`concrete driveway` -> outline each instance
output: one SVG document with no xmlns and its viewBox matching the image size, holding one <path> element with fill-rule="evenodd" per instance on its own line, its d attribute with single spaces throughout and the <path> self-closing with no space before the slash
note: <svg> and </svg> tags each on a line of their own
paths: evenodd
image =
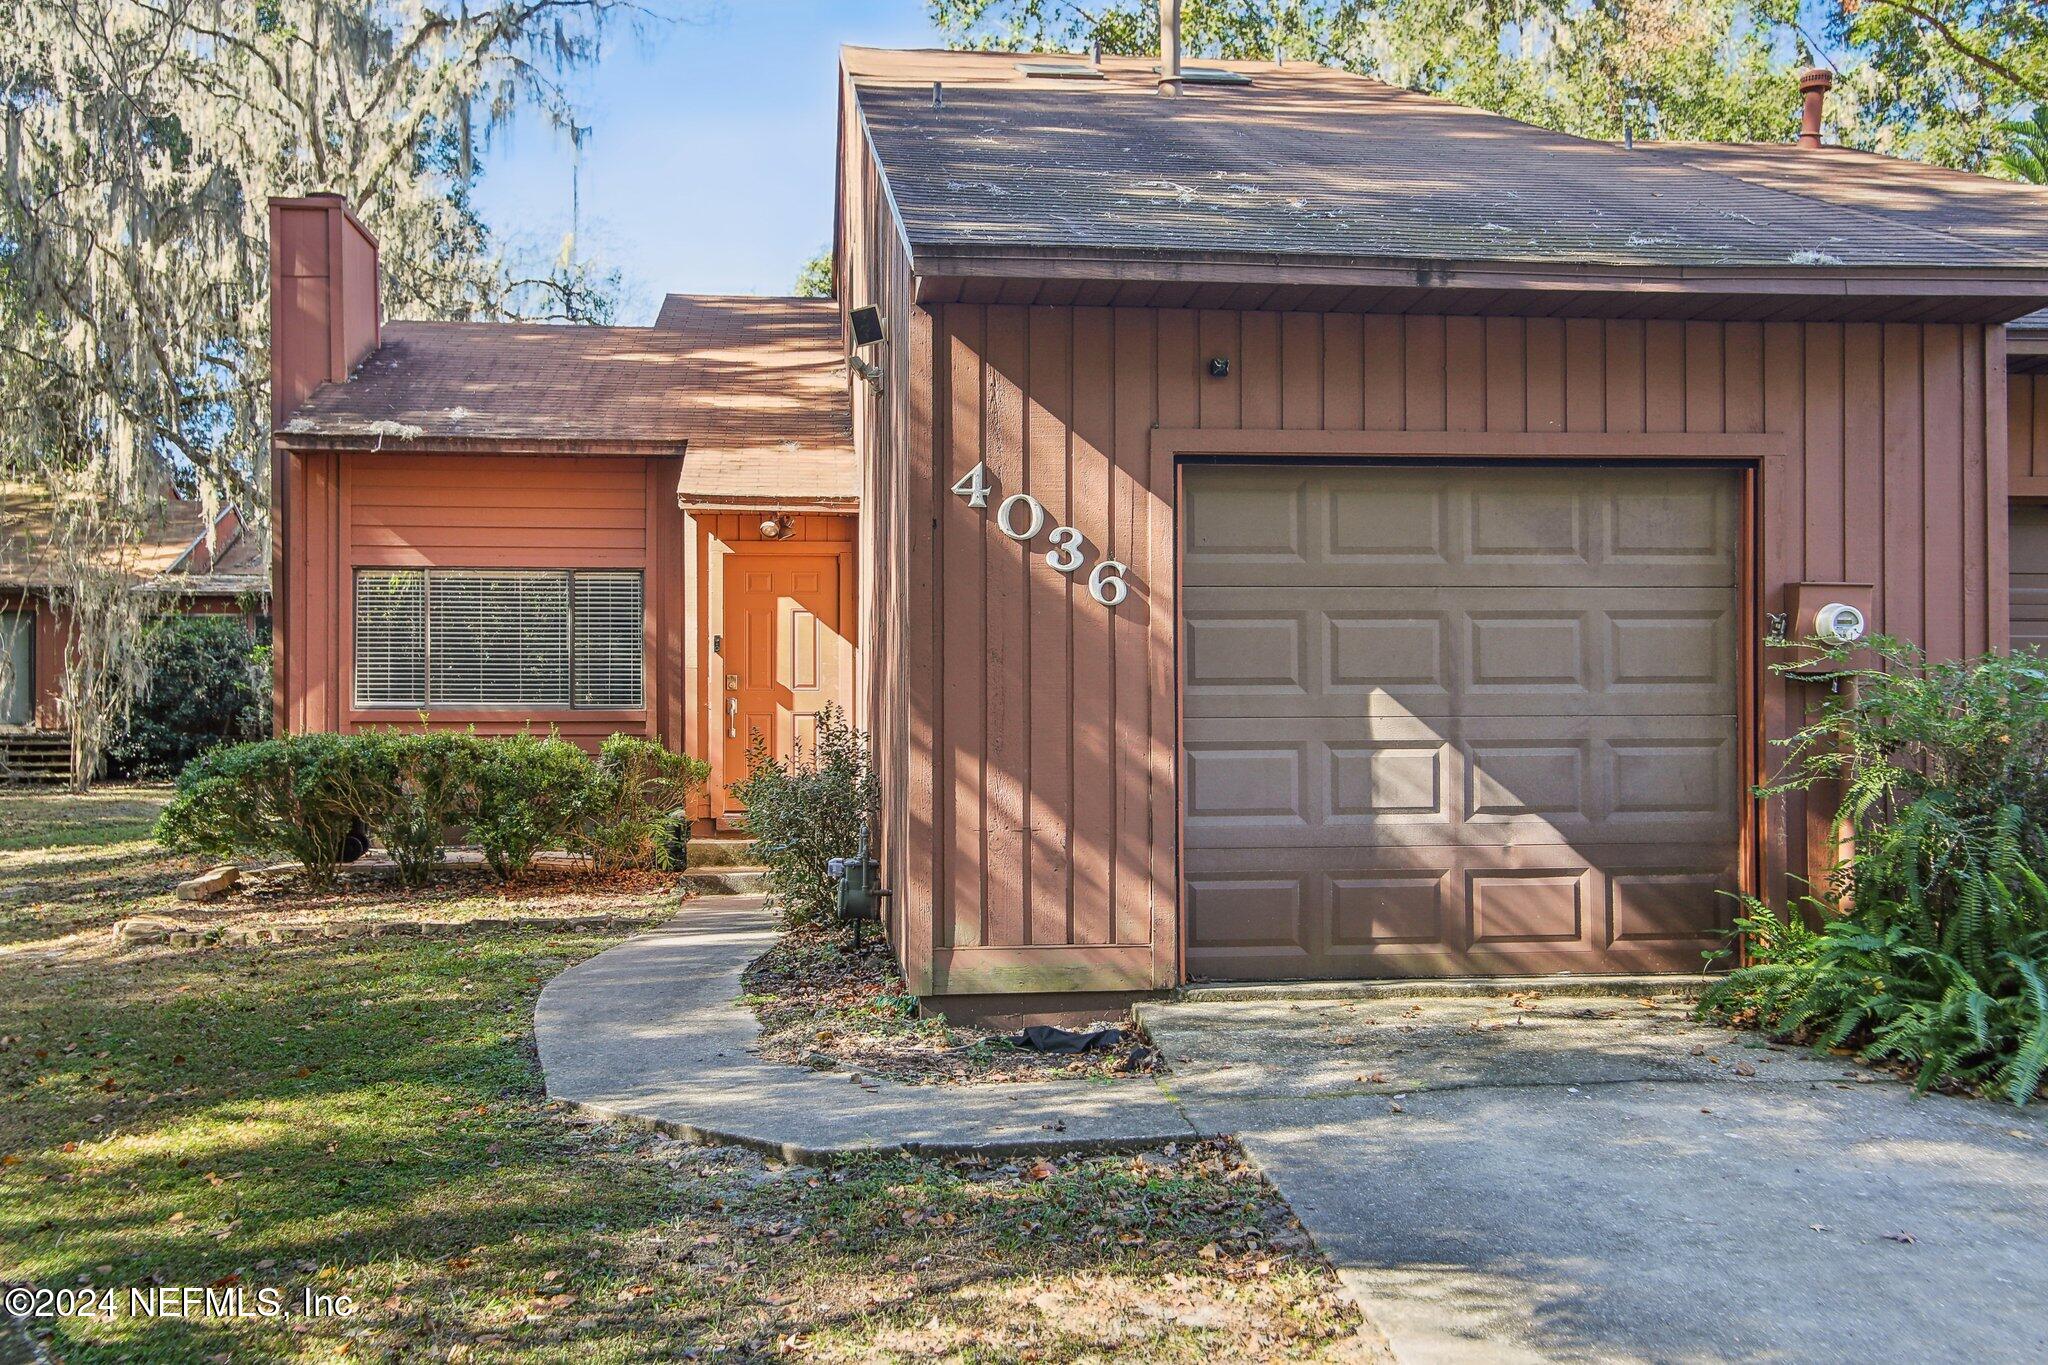
<svg viewBox="0 0 2048 1365">
<path fill-rule="evenodd" d="M 1142 1017 L 1173 1063 L 1173 1089 L 1200 1128 L 1236 1132 L 1286 1196 L 1402 1361 L 1552 1360 L 2029 1361 L 2048 1359 L 2048 1121 L 2037 1111 L 1937 1097 L 1916 1099 L 1898 1081 L 1693 1021 L 1684 1000 L 1535 997 L 1192 1001 L 1144 1008 Z"/>
</svg>

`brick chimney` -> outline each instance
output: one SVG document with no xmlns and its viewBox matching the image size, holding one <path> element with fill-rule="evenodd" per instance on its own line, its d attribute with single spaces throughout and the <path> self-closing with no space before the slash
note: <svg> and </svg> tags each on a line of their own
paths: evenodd
<svg viewBox="0 0 2048 1365">
<path fill-rule="evenodd" d="M 1802 126 L 1796 144 L 1803 149 L 1819 149 L 1822 145 L 1822 123 L 1826 98 L 1833 85 L 1832 73 L 1823 68 L 1810 68 L 1801 74 L 1799 88 L 1803 99 Z"/>
<path fill-rule="evenodd" d="M 273 430 L 282 427 L 293 410 L 322 383 L 343 381 L 378 344 L 380 321 L 378 246 L 338 194 L 318 194 L 297 198 L 275 198 L 269 202 L 270 243 L 271 415 Z"/>
<path fill-rule="evenodd" d="M 300 456 L 278 448 L 277 439 L 295 409 L 321 384 L 344 381 L 378 345 L 381 314 L 377 244 L 338 194 L 316 194 L 298 198 L 275 198 L 269 201 L 271 368 L 272 492 L 269 524 L 272 565 L 272 622 L 276 649 L 273 672 L 273 718 L 277 733 L 333 727 L 332 698 L 322 698 L 323 711 L 309 706 L 301 694 L 319 679 L 320 663 L 302 663 L 315 651 L 314 629 L 328 604 L 316 605 L 306 621 L 294 604 L 296 537 L 309 486 L 330 488 L 334 482 L 333 455 Z M 324 469 L 307 469 L 307 460 L 329 462 Z"/>
</svg>

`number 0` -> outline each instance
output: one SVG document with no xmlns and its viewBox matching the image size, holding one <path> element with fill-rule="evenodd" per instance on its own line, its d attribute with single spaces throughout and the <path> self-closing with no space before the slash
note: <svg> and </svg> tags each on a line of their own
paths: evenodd
<svg viewBox="0 0 2048 1365">
<path fill-rule="evenodd" d="M 1127 565 L 1113 560 L 1104 560 L 1090 572 L 1087 587 L 1093 599 L 1106 607 L 1114 607 L 1122 603 L 1128 597 L 1129 587 L 1124 575 L 1127 571 Z"/>
<path fill-rule="evenodd" d="M 997 509 L 996 522 L 999 530 L 1013 540 L 1028 541 L 1036 536 L 1043 528 L 1047 517 L 1046 508 L 1034 497 L 1025 493 L 1016 493 L 1003 500 Z M 1030 519 L 1026 527 L 1020 530 L 1013 525 L 1013 509 L 1020 506 L 1026 508 Z"/>
</svg>

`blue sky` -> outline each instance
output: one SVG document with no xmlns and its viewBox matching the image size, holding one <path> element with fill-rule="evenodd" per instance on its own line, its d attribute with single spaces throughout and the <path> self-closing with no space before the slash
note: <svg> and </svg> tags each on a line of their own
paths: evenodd
<svg viewBox="0 0 2048 1365">
<path fill-rule="evenodd" d="M 842 43 L 903 46 L 938 45 L 921 0 L 679 0 L 683 22 L 657 27 L 641 43 L 622 33 L 611 40 L 602 61 L 577 75 L 574 84 L 588 125 L 581 176 L 581 239 L 585 253 L 625 273 L 622 324 L 648 323 L 663 292 L 788 293 L 801 263 L 829 241 L 831 229 L 837 50 Z M 511 251 L 553 258 L 568 226 L 572 159 L 566 138 L 531 116 L 498 135 L 484 157 L 477 205 Z"/>
</svg>

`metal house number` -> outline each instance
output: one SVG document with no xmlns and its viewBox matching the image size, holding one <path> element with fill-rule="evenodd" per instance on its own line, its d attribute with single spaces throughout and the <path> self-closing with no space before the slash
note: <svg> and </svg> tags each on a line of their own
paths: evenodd
<svg viewBox="0 0 2048 1365">
<path fill-rule="evenodd" d="M 1029 542 L 1045 530 L 1049 515 L 1043 504 L 1030 494 L 1020 492 L 1004 497 L 995 509 L 995 524 L 1004 536 L 1019 542 Z M 1090 595 L 1098 604 L 1113 608 L 1126 600 L 1130 590 L 1125 576 L 1129 566 L 1107 558 L 1094 566 L 1085 582 Z M 1049 567 L 1064 575 L 1071 575 L 1085 563 L 1084 536 L 1073 526 L 1055 525 L 1048 536 L 1053 548 L 1043 556 Z M 979 462 L 949 490 L 967 501 L 969 507 L 986 510 L 991 494 L 991 482 L 985 464 Z"/>
</svg>

